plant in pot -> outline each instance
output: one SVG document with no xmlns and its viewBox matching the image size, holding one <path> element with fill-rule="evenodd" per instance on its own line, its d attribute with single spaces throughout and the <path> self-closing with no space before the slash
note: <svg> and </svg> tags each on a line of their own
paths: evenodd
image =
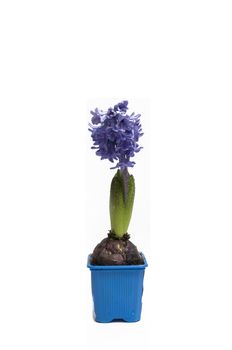
<svg viewBox="0 0 232 350">
<path fill-rule="evenodd" d="M 128 168 L 132 168 L 136 162 L 130 160 L 143 148 L 138 145 L 139 138 L 143 135 L 140 120 L 140 115 L 134 113 L 128 114 L 128 101 L 123 101 L 105 111 L 97 109 L 91 111 L 92 117 L 88 127 L 94 144 L 91 148 L 96 150 L 96 154 L 103 159 L 107 159 L 112 163 L 116 162 L 112 168 L 117 170 L 112 180 L 110 190 L 110 199 L 109 203 L 111 227 L 107 237 L 100 242 L 89 256 L 87 265 L 91 272 L 92 293 L 94 305 L 94 317 L 97 322 L 110 322 L 116 320 L 121 320 L 129 322 L 135 322 L 140 320 L 141 314 L 144 274 L 147 263 L 145 257 L 130 240 L 128 232 L 128 228 L 131 218 L 135 193 L 135 181 L 133 175 L 129 174 Z"/>
</svg>

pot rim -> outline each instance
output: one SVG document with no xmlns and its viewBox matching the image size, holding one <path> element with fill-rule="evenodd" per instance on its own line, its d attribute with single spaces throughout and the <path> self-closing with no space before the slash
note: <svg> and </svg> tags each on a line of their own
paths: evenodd
<svg viewBox="0 0 232 350">
<path fill-rule="evenodd" d="M 92 265 L 91 262 L 92 254 L 89 254 L 88 256 L 87 267 L 91 270 L 138 270 L 145 269 L 148 265 L 148 264 L 145 257 L 143 253 L 140 252 L 140 254 L 144 260 L 144 264 L 140 265 Z"/>
</svg>

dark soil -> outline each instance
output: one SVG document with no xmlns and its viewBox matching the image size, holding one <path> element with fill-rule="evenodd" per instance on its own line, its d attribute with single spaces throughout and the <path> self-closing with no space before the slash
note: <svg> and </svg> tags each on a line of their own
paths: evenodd
<svg viewBox="0 0 232 350">
<path fill-rule="evenodd" d="M 92 259 L 91 263 L 94 265 L 141 265 L 145 263 L 141 255 L 138 251 L 136 246 L 129 240 L 129 235 L 125 234 L 121 239 L 116 238 L 113 233 L 109 233 L 108 238 L 103 239 L 95 248 L 92 255 Z"/>
</svg>

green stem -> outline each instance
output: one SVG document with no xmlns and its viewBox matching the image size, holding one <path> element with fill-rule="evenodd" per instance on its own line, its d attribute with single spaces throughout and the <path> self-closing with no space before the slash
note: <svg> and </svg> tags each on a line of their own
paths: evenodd
<svg viewBox="0 0 232 350">
<path fill-rule="evenodd" d="M 127 233 L 128 228 L 130 221 L 132 213 L 134 200 L 135 190 L 135 184 L 133 175 L 129 175 L 127 168 L 122 169 L 124 170 L 118 170 L 113 178 L 111 183 L 110 196 L 110 212 L 111 226 L 111 230 L 116 236 L 120 238 Z"/>
</svg>

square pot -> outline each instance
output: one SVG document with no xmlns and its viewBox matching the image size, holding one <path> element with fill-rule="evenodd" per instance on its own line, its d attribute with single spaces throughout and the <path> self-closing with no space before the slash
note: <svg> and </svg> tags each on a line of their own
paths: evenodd
<svg viewBox="0 0 232 350">
<path fill-rule="evenodd" d="M 142 305 L 143 283 L 145 268 L 148 266 L 145 257 L 141 254 L 144 260 L 144 265 L 117 265 L 109 266 L 91 265 L 91 255 L 89 255 L 87 267 L 91 270 L 91 275 L 92 293 L 94 305 L 94 317 L 96 321 L 105 323 L 117 320 L 122 320 L 128 322 L 135 322 L 140 320 Z"/>
</svg>

